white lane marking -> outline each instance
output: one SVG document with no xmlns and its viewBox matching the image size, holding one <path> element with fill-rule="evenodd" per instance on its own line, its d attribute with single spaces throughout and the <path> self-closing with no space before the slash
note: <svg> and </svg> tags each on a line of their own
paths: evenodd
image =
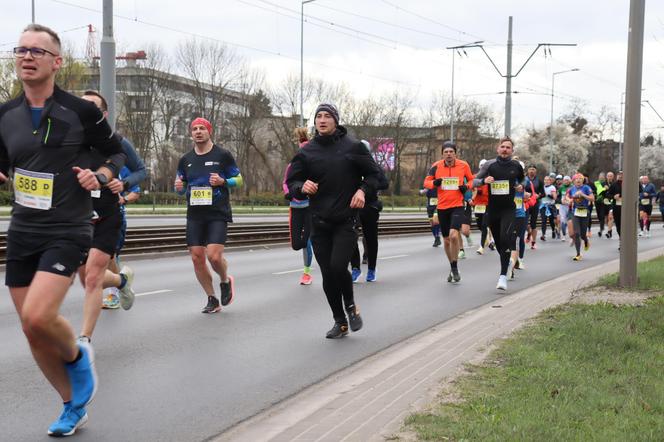
<svg viewBox="0 0 664 442">
<path fill-rule="evenodd" d="M 164 293 L 171 292 L 174 290 L 166 289 L 160 289 L 162 290 L 158 290 L 140 293 L 135 294 L 136 297 L 140 296 L 144 296 Z"/>
<path fill-rule="evenodd" d="M 279 275 L 288 274 L 292 273 L 303 272 L 303 270 L 302 268 L 298 268 L 300 269 L 277 272 L 271 273 L 274 275 Z M 311 267 L 312 270 L 316 268 L 312 267 Z"/>
<path fill-rule="evenodd" d="M 383 257 L 377 258 L 380 260 L 386 260 L 400 258 L 410 256 L 407 254 L 401 254 L 403 255 L 398 255 Z"/>
</svg>

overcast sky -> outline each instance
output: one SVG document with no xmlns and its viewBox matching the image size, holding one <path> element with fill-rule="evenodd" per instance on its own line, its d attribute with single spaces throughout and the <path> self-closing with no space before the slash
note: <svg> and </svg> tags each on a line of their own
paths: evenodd
<svg viewBox="0 0 664 442">
<path fill-rule="evenodd" d="M 462 0 L 317 0 L 305 5 L 306 18 L 304 37 L 306 74 L 346 83 L 360 98 L 398 88 L 411 91 L 425 104 L 436 91 L 450 90 L 452 53 L 444 47 L 482 40 L 501 72 L 505 74 L 508 16 L 513 15 L 514 69 L 518 69 L 538 43 L 577 43 L 577 47 L 551 47 L 551 57 L 540 49 L 513 82 L 513 90 L 519 92 L 513 99 L 513 133 L 525 128 L 546 126 L 550 118 L 550 95 L 552 73 L 574 68 L 581 71 L 556 75 L 554 113 L 556 117 L 568 110 L 575 98 L 584 99 L 593 111 L 607 104 L 618 114 L 625 82 L 629 1 L 611 0 L 600 2 L 588 0 Z M 193 2 L 154 0 L 115 0 L 115 35 L 119 49 L 137 50 L 157 41 L 168 49 L 194 34 L 226 42 L 254 65 L 265 70 L 268 81 L 277 82 L 290 73 L 299 74 L 300 36 L 300 0 L 200 0 Z M 101 40 L 101 0 L 36 0 L 36 20 L 53 28 L 83 51 L 87 35 L 86 24 L 99 27 Z M 498 112 L 503 112 L 505 83 L 479 49 L 469 49 L 463 57 L 456 56 L 455 95 L 471 97 L 494 108 Z M 643 73 L 643 96 L 664 117 L 664 1 L 646 1 L 645 45 Z M 11 50 L 22 28 L 31 20 L 30 2 L 26 0 L 1 0 L 3 13 L 0 19 L 0 51 Z M 650 107 L 642 107 L 642 132 L 664 133 L 664 124 Z"/>
</svg>

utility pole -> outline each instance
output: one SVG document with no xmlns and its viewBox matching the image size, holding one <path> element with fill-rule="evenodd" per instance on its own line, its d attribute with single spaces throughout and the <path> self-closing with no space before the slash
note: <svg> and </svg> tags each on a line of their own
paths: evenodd
<svg viewBox="0 0 664 442">
<path fill-rule="evenodd" d="M 512 27 L 513 19 L 510 15 L 509 20 L 507 50 L 507 73 L 503 74 L 481 44 L 472 44 L 464 46 L 468 48 L 473 47 L 477 47 L 481 49 L 499 75 L 506 79 L 505 118 L 505 135 L 509 136 L 511 133 L 512 84 L 511 79 L 517 77 L 538 50 L 543 47 L 551 53 L 550 46 L 576 46 L 576 44 L 558 43 L 539 43 L 515 74 L 512 74 L 512 48 L 513 44 L 512 35 Z"/>
<path fill-rule="evenodd" d="M 115 42 L 113 34 L 113 0 L 103 0 L 103 36 L 101 41 L 100 50 L 101 63 L 100 66 L 100 91 L 107 101 L 108 107 L 108 122 L 111 128 L 115 129 L 116 105 L 115 96 L 116 86 L 115 63 Z"/>
<path fill-rule="evenodd" d="M 31 12 L 31 21 L 34 25 L 35 21 L 35 0 L 32 0 L 31 5 L 32 5 Z"/>
<path fill-rule="evenodd" d="M 512 34 L 513 17 L 509 16 L 507 51 L 507 62 L 506 85 L 505 110 L 505 124 L 504 133 L 507 137 L 511 135 L 511 118 L 512 96 L 512 86 L 511 82 L 512 78 L 512 49 L 513 45 Z"/>
<path fill-rule="evenodd" d="M 475 47 L 484 41 L 477 41 L 475 42 L 457 46 L 449 47 L 445 48 L 452 51 L 452 65 L 451 88 L 451 107 L 450 130 L 450 141 L 454 142 L 454 123 L 455 119 L 454 96 L 454 89 L 455 67 L 455 52 L 463 49 L 467 47 Z M 458 54 L 461 55 L 461 53 Z"/>
<path fill-rule="evenodd" d="M 552 73 L 551 103 L 550 127 L 549 134 L 549 168 L 548 173 L 551 173 L 553 170 L 553 138 L 554 116 L 554 104 L 555 76 L 561 74 L 569 72 L 575 72 L 580 70 L 577 68 Z"/>
<path fill-rule="evenodd" d="M 645 0 L 631 0 L 628 35 L 627 73 L 626 77 L 625 124 L 624 136 L 625 148 L 622 190 L 622 217 L 619 280 L 619 286 L 634 288 L 637 284 L 637 253 L 638 243 L 636 233 L 640 135 L 641 92 L 642 80 L 643 48 Z"/>
</svg>

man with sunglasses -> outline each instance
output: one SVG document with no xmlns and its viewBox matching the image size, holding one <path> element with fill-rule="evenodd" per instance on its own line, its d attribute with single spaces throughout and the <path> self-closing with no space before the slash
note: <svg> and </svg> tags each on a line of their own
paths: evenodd
<svg viewBox="0 0 664 442">
<path fill-rule="evenodd" d="M 24 93 L 0 106 L 0 181 L 6 181 L 12 172 L 14 198 L 11 222 L 7 235 L 6 282 L 34 358 L 45 376 L 62 398 L 64 405 L 61 415 L 48 429 L 48 434 L 54 436 L 69 436 L 87 421 L 86 407 L 92 400 L 97 388 L 93 351 L 88 342 L 77 342 L 72 325 L 58 312 L 77 269 L 84 260 L 90 246 L 92 232 L 91 217 L 92 212 L 91 191 L 98 190 L 115 176 L 123 164 L 106 160 L 96 171 L 90 170 L 92 148 L 106 157 L 123 156 L 120 142 L 95 105 L 65 92 L 55 86 L 55 75 L 62 65 L 60 38 L 49 27 L 33 24 L 25 28 L 14 51 L 17 76 L 22 83 Z"/>
</svg>

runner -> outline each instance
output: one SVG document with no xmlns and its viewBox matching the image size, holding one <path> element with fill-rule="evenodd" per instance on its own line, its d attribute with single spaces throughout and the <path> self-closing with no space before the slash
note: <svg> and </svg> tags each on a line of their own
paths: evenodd
<svg viewBox="0 0 664 442">
<path fill-rule="evenodd" d="M 89 170 L 91 147 L 108 157 L 122 153 L 120 143 L 96 106 L 61 90 L 55 84 L 55 75 L 62 65 L 60 38 L 54 31 L 42 25 L 32 24 L 25 28 L 14 51 L 16 70 L 23 92 L 16 98 L 0 106 L 0 180 L 4 182 L 13 169 L 14 200 L 11 220 L 7 235 L 6 282 L 34 359 L 44 375 L 64 401 L 62 414 L 48 429 L 48 434 L 54 436 L 70 436 L 88 420 L 86 407 L 92 400 L 97 389 L 93 349 L 89 343 L 77 342 L 73 328 L 59 311 L 77 268 L 85 259 L 92 237 L 90 190 L 97 190 L 118 172 L 112 163 L 105 164 L 96 171 Z"/>
<path fill-rule="evenodd" d="M 470 225 L 471 227 L 473 209 L 472 205 L 473 191 L 471 187 L 472 181 L 470 185 L 468 180 L 464 180 L 464 185 L 466 186 L 466 190 L 464 194 L 464 215 L 460 232 L 462 236 L 460 239 L 460 251 L 459 249 L 458 259 L 465 259 L 466 257 L 465 250 L 463 244 L 463 238 L 465 236 L 468 247 L 473 247 L 473 242 L 470 234 L 471 232 Z"/>
<path fill-rule="evenodd" d="M 310 238 L 311 226 L 311 214 L 309 208 L 309 200 L 306 198 L 299 200 L 290 196 L 285 180 L 290 168 L 290 163 L 286 168 L 284 176 L 283 187 L 286 198 L 290 201 L 289 206 L 289 228 L 291 247 L 295 250 L 302 250 L 304 265 L 303 273 L 299 282 L 302 285 L 310 285 L 313 280 L 311 273 L 311 266 L 313 259 L 313 249 Z M 309 136 L 307 128 L 299 127 L 294 130 L 295 139 L 299 144 L 299 148 L 305 147 L 309 140 Z"/>
<path fill-rule="evenodd" d="M 383 208 L 382 202 L 378 197 L 377 192 L 369 191 L 365 196 L 365 204 L 363 208 L 359 209 L 358 216 L 362 230 L 364 255 L 366 255 L 368 267 L 365 282 L 376 282 L 376 269 L 378 249 L 378 225 L 380 214 Z M 361 273 L 361 262 L 358 242 L 356 242 L 355 250 L 351 259 L 351 276 L 353 282 L 357 282 Z M 370 144 L 365 140 L 360 140 L 369 152 L 371 152 Z"/>
<path fill-rule="evenodd" d="M 558 220 L 560 231 L 560 240 L 565 242 L 568 229 L 568 224 L 569 202 L 566 197 L 567 190 L 571 187 L 572 183 L 570 177 L 566 175 L 562 178 L 562 182 L 558 189 L 557 195 L 557 199 L 559 212 Z"/>
<path fill-rule="evenodd" d="M 568 197 L 573 200 L 572 213 L 572 217 L 574 229 L 574 243 L 576 250 L 576 256 L 572 259 L 575 261 L 581 261 L 582 259 L 580 248 L 582 239 L 584 243 L 584 250 L 589 251 L 590 243 L 587 234 L 588 212 L 590 204 L 594 201 L 594 195 L 590 186 L 584 183 L 585 177 L 578 172 L 573 178 L 574 185 L 567 191 Z"/>
<path fill-rule="evenodd" d="M 555 178 L 547 175 L 544 179 L 544 196 L 541 201 L 540 208 L 540 212 L 542 223 L 542 234 L 540 238 L 542 241 L 546 241 L 547 222 L 550 226 L 552 231 L 552 239 L 556 239 L 556 228 L 555 221 L 557 217 L 557 212 L 555 204 L 557 197 L 557 191 L 554 184 Z"/>
<path fill-rule="evenodd" d="M 525 269 L 524 255 L 526 247 L 525 236 L 527 221 L 527 211 L 530 206 L 536 203 L 536 196 L 524 191 L 524 186 L 520 184 L 516 186 L 514 202 L 515 204 L 515 235 L 511 253 L 509 280 L 515 280 L 515 269 Z M 518 162 L 523 169 L 524 165 L 523 162 Z"/>
<path fill-rule="evenodd" d="M 517 186 L 524 183 L 524 168 L 516 161 L 512 159 L 514 148 L 513 141 L 505 135 L 500 141 L 497 148 L 498 157 L 486 162 L 475 178 L 474 186 L 478 187 L 488 183 L 490 187 L 489 201 L 488 208 L 489 226 L 493 234 L 501 265 L 499 278 L 496 288 L 500 290 L 507 290 L 507 275 L 511 272 L 510 265 L 511 249 L 514 244 L 516 207 L 514 199 Z"/>
<path fill-rule="evenodd" d="M 365 195 L 387 188 L 387 178 L 363 144 L 349 137 L 345 128 L 339 125 L 339 113 L 334 105 L 323 103 L 318 106 L 315 113 L 316 134 L 305 149 L 300 149 L 291 162 L 291 167 L 286 180 L 291 196 L 300 199 L 309 196 L 312 215 L 312 242 L 316 259 L 321 269 L 324 290 L 335 321 L 334 326 L 325 334 L 328 339 L 342 338 L 348 334 L 349 324 L 352 331 L 359 331 L 363 325 L 359 309 L 354 301 L 353 286 L 348 266 L 357 241 L 355 229 L 357 210 L 365 206 Z"/>
<path fill-rule="evenodd" d="M 640 229 L 639 236 L 643 236 L 650 237 L 650 226 L 651 222 L 653 199 L 655 198 L 657 190 L 654 185 L 649 181 L 649 177 L 644 175 L 641 179 L 641 182 L 639 186 L 639 210 L 640 220 L 639 218 Z"/>
<path fill-rule="evenodd" d="M 484 185 L 473 189 L 473 203 L 476 220 L 477 225 L 481 232 L 481 237 L 480 244 L 476 252 L 478 254 L 482 255 L 484 252 L 484 248 L 487 244 L 488 236 L 490 236 L 490 232 L 488 230 L 488 216 L 486 215 L 489 195 L 489 185 Z M 486 159 L 482 159 L 479 164 L 480 170 L 486 162 Z"/>
<path fill-rule="evenodd" d="M 596 210 L 599 226 L 599 238 L 602 238 L 604 233 L 604 229 L 608 208 L 604 201 L 606 197 L 606 192 L 609 187 L 604 171 L 598 174 L 598 179 L 593 183 L 595 198 L 596 198 L 595 203 Z"/>
<path fill-rule="evenodd" d="M 443 159 L 433 164 L 424 182 L 425 188 L 430 189 L 436 188 L 438 192 L 438 201 L 437 210 L 446 253 L 451 269 L 447 279 L 448 282 L 459 282 L 461 278 L 457 263 L 462 240 L 459 231 L 464 221 L 464 198 L 468 187 L 464 182 L 464 178 L 471 187 L 473 178 L 469 165 L 466 162 L 456 158 L 457 147 L 452 141 L 444 141 L 441 151 Z"/>
<path fill-rule="evenodd" d="M 621 233 L 621 227 L 622 185 L 623 175 L 622 171 L 618 171 L 616 178 L 616 182 L 612 183 L 606 193 L 607 197 L 613 201 L 612 208 L 613 218 L 619 238 Z"/>
<path fill-rule="evenodd" d="M 539 216 L 539 202 L 545 195 L 542 181 L 537 176 L 537 168 L 534 164 L 528 167 L 525 188 L 527 189 L 531 188 L 530 184 L 531 182 L 537 196 L 538 203 L 529 208 L 529 219 L 528 234 L 526 242 L 531 244 L 531 248 L 532 250 L 536 249 L 537 229 L 537 220 Z"/>
<path fill-rule="evenodd" d="M 438 247 L 441 245 L 440 232 L 440 225 L 438 219 L 437 212 L 437 206 L 438 202 L 437 197 L 437 189 L 429 189 L 423 188 L 418 192 L 426 197 L 426 206 L 427 214 L 430 224 L 432 233 L 434 240 L 432 247 Z"/>
<path fill-rule="evenodd" d="M 230 152 L 212 141 L 212 126 L 208 120 L 200 117 L 193 120 L 190 127 L 194 148 L 180 159 L 174 184 L 176 192 L 187 195 L 187 214 L 186 237 L 196 276 L 207 297 L 207 303 L 201 313 L 215 313 L 220 311 L 222 306 L 228 306 L 234 299 L 234 279 L 228 272 L 228 264 L 223 254 L 227 236 L 227 224 L 233 221 L 230 203 L 230 188 L 242 186 L 243 180 L 234 158 Z M 206 257 L 212 268 L 220 276 L 220 299 L 216 298 L 213 286 L 213 279 L 206 262 Z"/>
</svg>

